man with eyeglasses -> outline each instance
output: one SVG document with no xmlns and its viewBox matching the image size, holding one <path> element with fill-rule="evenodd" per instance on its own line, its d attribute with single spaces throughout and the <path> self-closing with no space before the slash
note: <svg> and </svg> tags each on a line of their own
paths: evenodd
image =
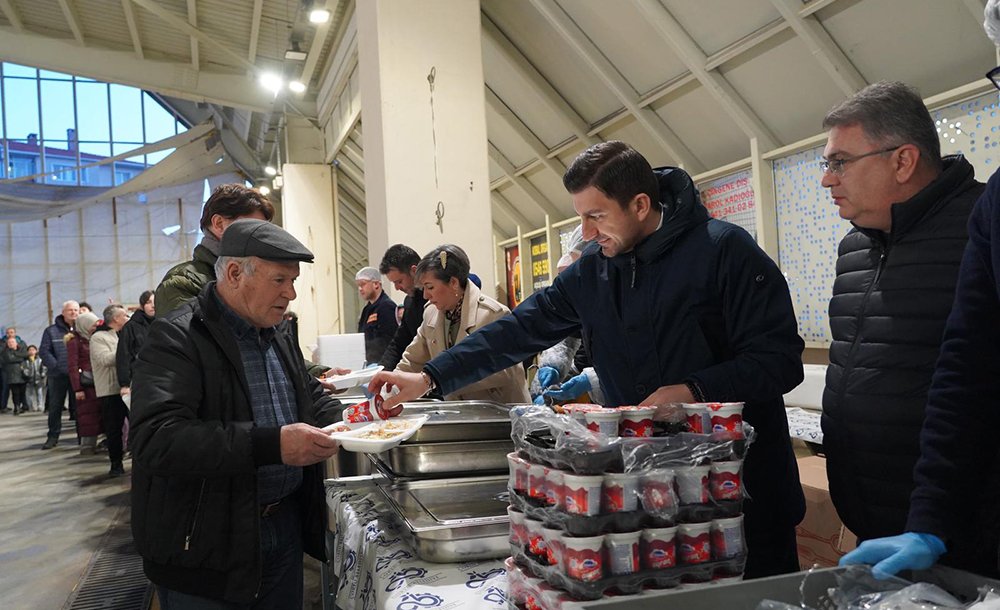
<svg viewBox="0 0 1000 610">
<path fill-rule="evenodd" d="M 854 225 L 840 243 L 829 316 L 833 340 L 823 399 L 822 423 L 831 497 L 844 524 L 862 540 L 896 534 L 904 530 L 913 489 L 913 468 L 920 454 L 919 438 L 927 396 L 945 325 L 951 307 L 963 251 L 968 238 L 967 219 L 984 186 L 974 180 L 974 167 L 961 155 L 941 157 L 939 138 L 932 118 L 917 92 L 901 82 L 880 82 L 868 86 L 830 111 L 822 123 L 829 132 L 822 162 L 822 185 L 828 189 L 841 217 Z M 955 548 L 958 563 L 972 549 Z"/>
<path fill-rule="evenodd" d="M 927 568 L 939 560 L 961 568 L 995 578 L 1000 577 L 1000 487 L 997 474 L 1000 470 L 1000 444 L 997 437 L 1000 419 L 997 401 L 1000 394 L 1000 205 L 1000 173 L 994 173 L 968 219 L 969 238 L 960 269 L 953 307 L 949 315 L 928 396 L 920 441 L 920 456 L 913 474 L 915 484 L 908 515 L 903 534 L 868 541 L 842 559 L 841 564 L 865 563 L 874 565 L 873 574 L 884 578 L 902 570 Z M 994 43 L 1000 45 L 1000 0 L 989 0 L 985 9 L 985 30 Z M 986 75 L 1000 90 L 1000 66 Z"/>
</svg>

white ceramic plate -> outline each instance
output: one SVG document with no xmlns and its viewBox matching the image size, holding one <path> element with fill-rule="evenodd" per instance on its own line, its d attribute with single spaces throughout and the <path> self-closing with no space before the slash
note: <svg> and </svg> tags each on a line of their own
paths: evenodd
<svg viewBox="0 0 1000 610">
<path fill-rule="evenodd" d="M 366 384 L 379 372 L 383 370 L 383 366 L 379 365 L 374 367 L 359 370 L 343 375 L 333 375 L 325 377 L 325 381 L 331 384 L 337 390 L 342 390 L 351 388 Z"/>
<path fill-rule="evenodd" d="M 346 424 L 340 423 L 329 426 L 323 430 L 331 430 L 330 436 L 338 441 L 345 450 L 354 452 L 379 453 L 392 448 L 414 435 L 427 420 L 429 415 L 403 416 L 376 422 L 353 424 Z M 364 438 L 370 433 L 387 428 L 396 433 L 389 436 L 374 438 Z M 341 431 L 346 427 L 348 431 Z"/>
</svg>

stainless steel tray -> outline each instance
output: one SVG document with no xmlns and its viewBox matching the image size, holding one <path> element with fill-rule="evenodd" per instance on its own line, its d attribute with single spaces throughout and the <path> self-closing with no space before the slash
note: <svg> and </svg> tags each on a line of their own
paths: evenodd
<svg viewBox="0 0 1000 610">
<path fill-rule="evenodd" d="M 407 414 L 428 414 L 429 419 L 416 434 L 403 444 L 413 444 L 439 442 L 492 440 L 509 439 L 511 434 L 509 407 L 489 401 L 443 401 L 431 403 L 403 403 Z"/>
<path fill-rule="evenodd" d="M 392 475 L 408 477 L 446 474 L 504 472 L 508 470 L 506 455 L 514 450 L 513 442 L 508 438 L 504 440 L 485 440 L 465 442 L 448 442 L 415 444 L 405 443 L 377 455 L 377 459 L 387 468 Z"/>
<path fill-rule="evenodd" d="M 507 506 L 509 502 L 507 491 L 507 476 L 495 476 L 457 479 L 385 482 L 378 486 L 402 524 L 402 529 L 419 556 L 426 561 L 444 563 L 500 558 L 509 555 Z"/>
</svg>

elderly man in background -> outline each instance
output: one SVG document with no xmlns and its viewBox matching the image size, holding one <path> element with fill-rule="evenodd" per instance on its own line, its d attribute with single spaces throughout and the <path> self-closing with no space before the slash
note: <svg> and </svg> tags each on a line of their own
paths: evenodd
<svg viewBox="0 0 1000 610">
<path fill-rule="evenodd" d="M 312 262 L 314 255 L 286 231 L 263 220 L 241 219 L 230 225 L 223 237 L 215 270 L 219 281 L 207 283 L 198 297 L 154 322 L 135 366 L 133 380 L 131 446 L 133 454 L 132 531 L 147 576 L 157 587 L 161 608 L 302 608 L 303 593 L 303 550 L 324 561 L 325 506 L 321 462 L 336 453 L 339 445 L 320 427 L 340 420 L 342 408 L 305 369 L 302 356 L 288 335 L 275 330 L 296 293 L 294 286 L 301 262 Z"/>
<path fill-rule="evenodd" d="M 395 316 L 396 310 L 396 304 L 384 293 L 379 272 L 371 267 L 365 267 L 358 271 L 355 278 L 359 294 L 367 303 L 362 310 L 358 323 L 358 332 L 365 335 L 365 365 L 377 364 L 394 336 L 398 327 Z"/>
<path fill-rule="evenodd" d="M 70 419 L 75 419 L 76 401 L 74 392 L 70 391 L 70 380 L 68 370 L 68 355 L 64 337 L 74 330 L 76 321 L 80 313 L 80 305 L 75 301 L 67 301 L 63 303 L 61 315 L 56 316 L 53 324 L 45 329 L 39 347 L 39 354 L 48 372 L 46 406 L 48 410 L 48 427 L 47 438 L 41 449 L 46 450 L 51 449 L 57 445 L 61 432 L 61 416 L 63 407 L 68 395 L 69 403 Z"/>
<path fill-rule="evenodd" d="M 109 477 L 124 476 L 123 457 L 123 425 L 128 413 L 127 408 L 122 399 L 121 387 L 118 381 L 116 367 L 119 333 L 129 319 L 127 311 L 121 304 L 111 304 L 103 310 L 103 324 L 91 335 L 90 350 L 91 363 L 94 375 L 94 385 L 97 397 L 101 402 L 102 425 L 107 438 L 107 446 L 110 463 Z"/>
<path fill-rule="evenodd" d="M 967 219 L 984 186 L 975 180 L 973 166 L 961 155 L 941 157 L 939 138 L 934 122 L 917 92 L 901 82 L 880 82 L 868 86 L 830 111 L 822 124 L 830 131 L 824 153 L 822 185 L 827 188 L 842 217 L 854 225 L 840 244 L 829 315 L 833 340 L 823 399 L 822 425 L 831 498 L 844 524 L 862 540 L 898 533 L 904 528 L 913 484 L 912 471 L 920 453 L 919 438 L 927 396 L 945 325 L 952 304 L 962 256 L 968 238 Z M 978 539 L 954 541 L 951 559 L 961 565 L 963 555 L 977 555 Z"/>
</svg>

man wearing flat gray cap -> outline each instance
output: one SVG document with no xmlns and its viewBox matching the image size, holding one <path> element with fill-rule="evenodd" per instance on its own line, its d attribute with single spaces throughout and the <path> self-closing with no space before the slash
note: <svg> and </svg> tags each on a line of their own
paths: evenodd
<svg viewBox="0 0 1000 610">
<path fill-rule="evenodd" d="M 288 232 L 263 220 L 245 219 L 232 223 L 225 232 L 215 270 L 217 281 L 205 285 L 198 297 L 154 322 L 135 366 L 130 440 L 133 453 L 132 530 L 148 578 L 156 585 L 161 608 L 298 608 L 302 607 L 303 551 L 324 561 L 325 512 L 320 462 L 336 453 L 338 445 L 321 427 L 341 420 L 342 404 L 328 396 L 304 367 L 301 353 L 287 334 L 274 331 L 296 293 L 293 285 L 301 262 L 312 262 L 314 255 Z"/>
</svg>

